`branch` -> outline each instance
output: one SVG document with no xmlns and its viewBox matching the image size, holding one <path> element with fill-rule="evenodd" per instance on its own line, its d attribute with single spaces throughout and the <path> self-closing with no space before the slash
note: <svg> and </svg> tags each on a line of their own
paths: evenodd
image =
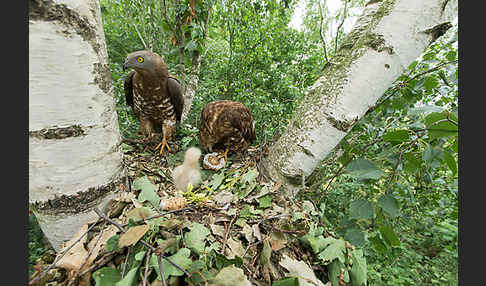
<svg viewBox="0 0 486 286">
<path fill-rule="evenodd" d="M 336 32 L 335 47 L 335 54 L 337 51 L 338 44 L 339 32 L 345 21 L 346 17 L 347 8 L 348 0 L 343 0 L 345 1 L 345 5 L 343 13 L 343 17 L 341 22 L 338 27 Z"/>
<path fill-rule="evenodd" d="M 324 37 L 322 33 L 323 17 L 322 9 L 320 1 L 318 3 L 319 7 L 320 21 L 320 27 L 319 31 L 320 37 L 323 43 L 323 46 L 324 54 L 326 62 L 329 62 L 327 52 L 326 46 L 326 42 Z M 323 2 L 324 8 L 326 5 L 326 0 L 324 0 L 324 4 Z"/>
<path fill-rule="evenodd" d="M 132 21 L 133 26 L 134 26 L 137 33 L 139 37 L 139 38 L 142 42 L 142 45 L 143 43 L 145 49 L 147 49 L 147 46 L 137 27 L 137 25 Z"/>
</svg>

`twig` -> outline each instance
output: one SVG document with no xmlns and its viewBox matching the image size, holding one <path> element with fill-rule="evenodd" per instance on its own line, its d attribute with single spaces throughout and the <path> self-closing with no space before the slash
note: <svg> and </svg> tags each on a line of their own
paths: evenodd
<svg viewBox="0 0 486 286">
<path fill-rule="evenodd" d="M 224 252 L 227 240 L 231 227 L 237 216 L 237 213 L 236 213 L 230 223 L 225 233 L 225 235 L 222 247 L 221 253 L 224 254 Z"/>
<path fill-rule="evenodd" d="M 179 209 L 168 211 L 148 218 L 142 219 L 133 222 L 137 224 L 140 223 L 153 219 L 162 217 L 163 216 L 173 213 L 183 211 L 193 209 L 191 207 L 187 207 Z M 121 227 L 125 227 L 128 226 L 128 223 L 124 223 L 126 224 L 121 225 Z"/>
<path fill-rule="evenodd" d="M 132 23 L 136 31 L 138 36 L 140 37 L 138 38 L 142 41 L 142 45 L 143 44 L 145 49 L 147 49 L 147 46 L 140 33 L 138 29 L 136 24 L 132 21 Z"/>
<path fill-rule="evenodd" d="M 147 282 L 148 273 L 149 265 L 149 259 L 151 254 L 151 250 L 149 249 L 147 253 L 146 260 L 146 264 L 144 274 L 143 285 L 141 286 L 146 286 Z"/>
<path fill-rule="evenodd" d="M 80 276 L 82 276 L 87 273 L 93 270 L 111 260 L 117 253 L 117 251 L 114 251 L 106 253 L 101 259 L 100 259 L 96 262 L 89 268 L 80 273 Z"/>
<path fill-rule="evenodd" d="M 70 285 L 79 278 L 77 277 L 81 277 L 80 272 L 86 264 L 89 258 L 92 254 L 94 250 L 98 244 L 101 238 L 102 234 L 104 230 L 104 226 L 105 222 L 103 222 L 100 232 L 96 241 L 94 245 L 89 251 L 89 252 L 84 261 L 77 271 L 73 279 L 71 280 L 70 281 L 68 285 Z"/>
<path fill-rule="evenodd" d="M 162 264 L 162 255 L 160 254 L 158 255 L 157 256 L 159 267 L 159 269 L 160 273 L 163 286 L 166 286 L 166 283 L 164 274 Z"/>
<path fill-rule="evenodd" d="M 323 18 L 323 14 L 321 4 L 319 0 L 318 5 L 319 5 L 320 23 L 320 27 L 319 31 L 320 37 L 323 43 L 323 46 L 324 54 L 326 62 L 329 62 L 327 52 L 326 46 L 326 42 L 324 37 L 322 33 Z M 326 5 L 326 0 L 324 0 L 324 4 L 323 2 L 324 8 Z"/>
<path fill-rule="evenodd" d="M 40 279 L 51 269 L 63 258 L 65 254 L 85 236 L 99 221 L 99 219 L 89 227 L 87 231 L 82 234 L 74 243 L 64 250 L 62 251 L 60 256 L 50 265 L 30 280 L 28 285 L 32 285 Z"/>
<path fill-rule="evenodd" d="M 337 51 L 338 43 L 339 33 L 341 28 L 345 21 L 346 17 L 347 8 L 348 0 L 343 0 L 345 1 L 345 5 L 343 13 L 343 17 L 341 22 L 337 28 L 335 42 L 335 54 Z"/>
<path fill-rule="evenodd" d="M 128 259 L 130 255 L 131 247 L 128 247 L 126 258 L 124 263 L 123 266 L 121 276 L 123 280 L 123 278 L 125 274 L 126 268 L 127 262 L 128 264 Z"/>
</svg>

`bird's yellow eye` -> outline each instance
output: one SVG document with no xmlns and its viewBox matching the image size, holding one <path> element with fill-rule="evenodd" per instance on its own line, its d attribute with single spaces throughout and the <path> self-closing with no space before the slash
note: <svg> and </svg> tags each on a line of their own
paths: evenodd
<svg viewBox="0 0 486 286">
<path fill-rule="evenodd" d="M 142 57 L 138 57 L 137 60 L 137 62 L 142 63 L 144 60 L 144 58 Z"/>
</svg>

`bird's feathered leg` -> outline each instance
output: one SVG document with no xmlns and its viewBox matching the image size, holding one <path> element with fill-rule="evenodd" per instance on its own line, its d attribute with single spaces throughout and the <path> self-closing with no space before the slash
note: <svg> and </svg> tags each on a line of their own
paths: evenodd
<svg viewBox="0 0 486 286">
<path fill-rule="evenodd" d="M 163 135 L 162 142 L 157 145 L 155 149 L 156 150 L 160 148 L 160 153 L 158 154 L 162 155 L 164 152 L 164 148 L 167 148 L 168 151 L 170 151 L 170 148 L 167 142 L 168 139 L 172 139 L 175 135 L 177 126 L 175 121 L 169 120 L 167 120 L 163 122 L 162 127 Z"/>
</svg>

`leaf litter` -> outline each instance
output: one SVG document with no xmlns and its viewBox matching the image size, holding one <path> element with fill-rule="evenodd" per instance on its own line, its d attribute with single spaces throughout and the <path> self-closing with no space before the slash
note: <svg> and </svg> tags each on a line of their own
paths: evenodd
<svg viewBox="0 0 486 286">
<path fill-rule="evenodd" d="M 244 155 L 234 155 L 220 171 L 201 170 L 202 184 L 183 193 L 176 190 L 170 176 L 172 168 L 182 163 L 183 151 L 176 149 L 164 157 L 149 152 L 139 153 L 140 147 L 125 148 L 124 161 L 131 184 L 124 187 L 117 198 L 112 201 L 107 216 L 111 222 L 100 218 L 89 232 L 87 223 L 64 246 L 75 244 L 48 273 L 57 272 L 61 275 L 48 275 L 29 285 L 91 285 L 95 286 L 116 285 L 163 285 L 161 271 L 167 285 L 233 285 L 237 286 L 256 285 L 324 285 L 327 279 L 326 265 L 333 261 L 343 262 L 346 251 L 341 240 L 308 234 L 310 226 L 308 217 L 317 214 L 310 202 L 293 201 L 284 205 L 279 203 L 287 199 L 279 197 L 280 182 L 267 182 L 260 172 L 261 147 L 250 147 Z M 366 265 L 361 253 L 353 250 L 352 256 L 356 262 L 349 274 L 361 282 L 366 281 Z M 160 254 L 162 258 L 162 265 L 157 261 Z M 42 272 L 40 267 L 33 276 Z"/>
</svg>

